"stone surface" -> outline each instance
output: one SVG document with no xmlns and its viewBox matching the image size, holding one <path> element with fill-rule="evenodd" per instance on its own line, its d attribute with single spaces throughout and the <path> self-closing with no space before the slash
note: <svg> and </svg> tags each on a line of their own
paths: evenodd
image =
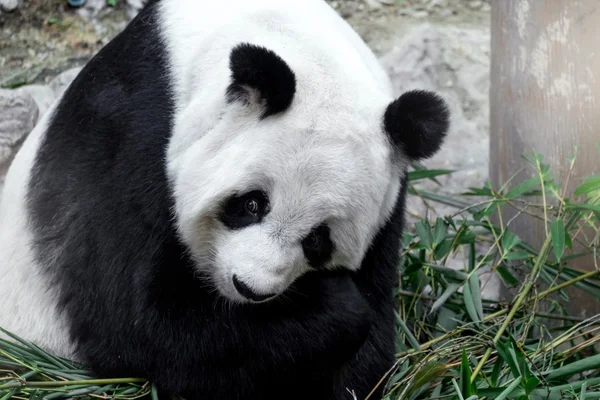
<svg viewBox="0 0 600 400">
<path fill-rule="evenodd" d="M 465 28 L 442 28 L 424 24 L 414 28 L 396 45 L 392 51 L 381 58 L 381 63 L 391 77 L 396 96 L 412 89 L 432 90 L 441 94 L 448 102 L 452 116 L 450 132 L 440 152 L 430 159 L 423 162 L 428 168 L 457 170 L 449 176 L 439 177 L 440 186 L 428 181 L 423 181 L 420 186 L 428 190 L 443 193 L 459 194 L 470 186 L 481 186 L 488 177 L 489 111 L 489 32 L 484 32 L 480 29 L 473 30 Z M 410 211 L 421 214 L 425 211 L 424 206 L 415 200 L 409 204 Z M 454 208 L 438 207 L 438 215 L 443 216 L 456 210 Z"/>
<path fill-rule="evenodd" d="M 127 11 L 130 18 L 133 18 L 143 7 L 147 2 L 147 0 L 128 0 L 126 1 L 127 7 Z"/>
<path fill-rule="evenodd" d="M 429 169 L 448 169 L 457 171 L 450 175 L 438 177 L 439 185 L 429 181 L 420 181 L 418 187 L 439 194 L 459 194 L 471 186 L 481 187 L 488 176 L 489 114 L 489 30 L 436 26 L 424 24 L 413 28 L 394 46 L 393 50 L 381 58 L 381 62 L 391 77 L 396 95 L 412 89 L 432 90 L 441 94 L 448 102 L 451 113 L 451 129 L 440 153 L 422 163 Z M 407 202 L 407 229 L 413 230 L 417 217 L 427 215 L 432 219 L 457 213 L 456 208 L 429 201 L 429 208 L 419 197 L 410 196 Z M 492 299 L 500 298 L 502 284 L 496 275 L 483 268 L 480 272 L 481 285 L 485 287 L 481 297 Z M 457 269 L 465 268 L 467 258 L 465 255 L 458 254 L 448 260 L 447 266 Z M 484 245 L 479 244 L 479 252 L 487 250 Z"/>
<path fill-rule="evenodd" d="M 56 98 L 60 97 L 70 84 L 74 80 L 81 70 L 81 67 L 75 67 L 77 68 L 72 68 L 65 71 L 60 74 L 53 79 L 49 82 L 49 86 L 53 91 Z"/>
<path fill-rule="evenodd" d="M 39 114 L 38 106 L 33 98 L 28 93 L 4 89 L 0 89 L 0 190 L 1 190 L 6 172 L 15 154 L 26 136 L 33 128 L 38 120 Z"/>
<path fill-rule="evenodd" d="M 15 90 L 15 92 L 20 93 L 24 93 L 31 96 L 35 101 L 38 107 L 40 117 L 45 114 L 45 113 L 54 102 L 56 98 L 55 92 L 47 85 L 39 85 L 30 85 L 24 86 Z"/>
<path fill-rule="evenodd" d="M 6 12 L 11 12 L 15 10 L 19 5 L 19 0 L 0 0 L 0 10 Z"/>
</svg>

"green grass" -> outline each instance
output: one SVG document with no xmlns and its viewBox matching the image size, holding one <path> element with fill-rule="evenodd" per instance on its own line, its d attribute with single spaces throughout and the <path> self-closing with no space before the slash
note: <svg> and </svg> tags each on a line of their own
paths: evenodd
<svg viewBox="0 0 600 400">
<path fill-rule="evenodd" d="M 568 296 L 566 289 L 585 292 L 600 302 L 600 271 L 596 264 L 596 251 L 600 236 L 600 177 L 590 177 L 579 185 L 573 198 L 567 198 L 564 190 L 555 182 L 541 156 L 527 157 L 535 177 L 495 192 L 488 184 L 454 197 L 419 190 L 419 181 L 439 177 L 452 172 L 444 170 L 427 170 L 416 164 L 411 172 L 409 192 L 431 206 L 439 202 L 455 207 L 453 214 L 432 220 L 423 217 L 413 226 L 409 226 L 403 240 L 400 284 L 397 290 L 397 363 L 379 383 L 385 386 L 385 400 L 447 399 L 452 400 L 494 399 L 539 400 L 575 399 L 582 400 L 600 399 L 600 355 L 597 350 L 600 339 L 600 315 L 585 319 L 569 314 L 564 306 Z M 93 379 L 83 366 L 50 355 L 33 345 L 15 337 L 16 343 L 0 340 L 0 399 L 53 399 L 71 397 L 94 399 L 133 399 L 149 394 L 156 398 L 152 384 L 142 379 Z M 537 248 L 521 239 L 510 227 L 514 218 L 506 220 L 505 209 L 514 209 L 518 215 L 527 214 L 544 222 L 547 232 L 542 244 Z M 489 269 L 514 291 L 514 297 L 504 302 L 484 300 L 480 294 L 484 283 L 477 275 L 484 268 Z M 587 271 L 580 271 L 569 266 L 571 261 L 590 253 L 595 265 Z M 464 260 L 464 269 L 448 268 L 448 261 L 458 253 Z M 572 255 L 572 243 L 577 243 L 585 250 Z M 576 160 L 570 159 L 571 171 Z"/>
</svg>

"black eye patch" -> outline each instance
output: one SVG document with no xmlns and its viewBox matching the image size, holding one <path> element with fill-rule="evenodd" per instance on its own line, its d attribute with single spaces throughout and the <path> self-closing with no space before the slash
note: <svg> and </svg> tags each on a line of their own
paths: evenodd
<svg viewBox="0 0 600 400">
<path fill-rule="evenodd" d="M 225 202 L 219 216 L 220 221 L 226 226 L 231 229 L 240 229 L 255 224 L 260 223 L 264 217 L 268 214 L 268 209 L 269 201 L 267 195 L 263 192 L 259 190 L 255 190 L 239 195 L 235 195 L 228 198 Z"/>
<path fill-rule="evenodd" d="M 322 224 L 314 228 L 301 242 L 305 256 L 310 266 L 317 269 L 323 267 L 331 259 L 334 249 L 334 245 L 330 237 L 330 228 L 326 225 Z"/>
</svg>

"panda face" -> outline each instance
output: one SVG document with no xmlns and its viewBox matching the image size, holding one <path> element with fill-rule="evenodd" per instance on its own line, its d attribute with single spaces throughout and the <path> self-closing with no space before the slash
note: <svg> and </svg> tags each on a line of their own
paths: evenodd
<svg viewBox="0 0 600 400">
<path fill-rule="evenodd" d="M 233 302 L 264 302 L 284 293 L 297 278 L 311 270 L 342 268 L 357 270 L 373 238 L 392 212 L 408 162 L 439 144 L 447 126 L 446 119 L 439 128 L 431 120 L 415 127 L 423 110 L 435 115 L 446 112 L 439 98 L 421 99 L 428 94 L 415 95 L 415 100 L 423 100 L 420 108 L 407 115 L 394 108 L 411 108 L 398 99 L 392 103 L 388 97 L 375 91 L 366 96 L 368 101 L 345 104 L 317 101 L 310 95 L 316 88 L 304 83 L 302 74 L 295 74 L 284 60 L 271 51 L 257 46 L 237 46 L 230 54 L 231 81 L 224 92 L 218 119 L 199 136 L 189 133 L 206 123 L 192 100 L 175 129 L 174 139 L 193 137 L 185 146 L 174 140 L 168 165 L 174 191 L 178 229 L 183 242 L 187 245 L 198 269 L 225 298 Z M 435 139 L 425 130 L 433 128 L 440 139 Z M 399 140 L 391 130 L 403 130 Z M 270 79 L 262 79 L 260 74 L 266 74 Z M 422 140 L 426 142 L 423 149 L 419 149 Z"/>
<path fill-rule="evenodd" d="M 178 177 L 179 184 L 180 224 L 184 238 L 196 260 L 196 265 L 211 277 L 214 285 L 228 298 L 235 301 L 262 301 L 284 292 L 295 279 L 310 270 L 341 267 L 357 269 L 372 237 L 391 211 L 399 185 L 400 170 L 391 162 L 392 153 L 382 132 L 377 140 L 369 134 L 370 142 L 357 139 L 361 136 L 358 128 L 353 134 L 351 125 L 345 131 L 346 138 L 331 133 L 330 127 L 306 126 L 290 113 L 254 123 L 239 115 L 208 134 L 186 152 Z M 229 141 L 221 140 L 228 131 Z"/>
</svg>

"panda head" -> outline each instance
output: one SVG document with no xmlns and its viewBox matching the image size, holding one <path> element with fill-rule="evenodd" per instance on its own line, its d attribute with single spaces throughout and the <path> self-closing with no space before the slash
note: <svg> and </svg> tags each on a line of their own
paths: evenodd
<svg viewBox="0 0 600 400">
<path fill-rule="evenodd" d="M 449 127 L 449 116 L 445 102 L 435 94 L 423 91 L 410 91 L 394 100 L 370 80 L 355 75 L 332 74 L 327 63 L 320 68 L 287 54 L 296 64 L 290 64 L 274 52 L 261 46 L 242 44 L 236 46 L 228 53 L 226 82 L 213 105 L 194 101 L 193 94 L 181 113 L 173 135 L 188 138 L 188 142 L 172 146 L 179 149 L 170 153 L 169 170 L 174 186 L 175 210 L 179 235 L 188 248 L 198 270 L 224 298 L 236 303 L 265 302 L 281 294 L 300 276 L 312 270 L 340 268 L 357 270 L 374 237 L 391 215 L 397 200 L 402 178 L 410 161 L 431 157 L 439 148 Z"/>
</svg>

